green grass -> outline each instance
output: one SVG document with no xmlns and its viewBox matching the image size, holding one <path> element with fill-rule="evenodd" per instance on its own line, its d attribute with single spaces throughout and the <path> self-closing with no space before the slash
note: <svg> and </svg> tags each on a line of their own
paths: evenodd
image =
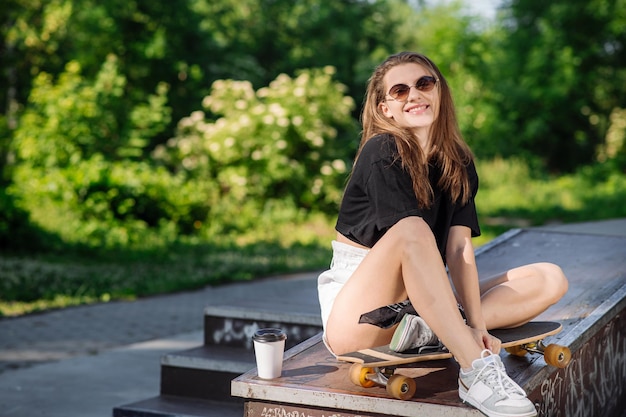
<svg viewBox="0 0 626 417">
<path fill-rule="evenodd" d="M 480 189 L 477 199 L 478 208 L 483 217 L 483 223 L 514 227 L 521 226 L 536 226 L 551 223 L 566 223 L 626 217 L 626 176 L 622 173 L 610 170 L 605 166 L 601 165 L 585 168 L 574 174 L 556 177 L 534 174 L 528 166 L 519 161 L 509 161 L 497 160 L 477 165 L 481 181 Z"/>
<path fill-rule="evenodd" d="M 0 283 L 0 291 L 3 299 L 0 303 L 0 313 L 6 316 L 17 315 L 44 309 L 119 299 L 133 299 L 139 297 L 195 289 L 210 285 L 216 285 L 226 282 L 250 280 L 270 275 L 298 271 L 317 270 L 330 261 L 330 248 L 312 244 L 294 244 L 287 248 L 273 242 L 248 244 L 240 246 L 217 246 L 209 244 L 180 244 L 165 251 L 156 251 L 151 253 L 133 254 L 134 260 L 128 254 L 115 258 L 111 254 L 89 259 L 74 256 L 46 255 L 24 257 L 0 255 L 0 270 L 3 277 Z"/>
<path fill-rule="evenodd" d="M 131 250 L 101 253 L 81 252 L 71 249 L 61 252 L 21 255 L 0 253 L 0 315 L 13 316 L 46 309 L 121 299 L 133 299 L 146 296 L 188 290 L 235 281 L 244 281 L 284 273 L 321 270 L 329 264 L 331 254 L 329 241 L 333 238 L 334 220 L 319 216 L 302 225 L 276 223 L 271 229 L 260 228 L 235 237 L 225 237 L 213 242 L 182 241 L 168 247 L 137 251 Z M 583 169 L 576 174 L 558 177 L 535 175 L 523 162 L 497 160 L 477 163 L 481 184 L 477 202 L 483 235 L 473 241 L 479 247 L 512 228 L 541 225 L 555 222 L 566 223 L 626 217 L 626 177 L 601 166 Z"/>
</svg>

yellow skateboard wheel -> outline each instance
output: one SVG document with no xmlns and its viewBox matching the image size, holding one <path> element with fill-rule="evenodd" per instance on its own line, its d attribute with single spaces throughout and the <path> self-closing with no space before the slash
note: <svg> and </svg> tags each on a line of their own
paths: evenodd
<svg viewBox="0 0 626 417">
<path fill-rule="evenodd" d="M 569 363 L 571 359 L 571 353 L 570 349 L 564 346 L 559 345 L 555 344 L 550 344 L 545 348 L 544 353 L 544 358 L 547 364 L 559 368 L 565 368 Z"/>
<path fill-rule="evenodd" d="M 367 375 L 376 373 L 372 368 L 365 367 L 361 364 L 355 362 L 350 369 L 350 379 L 353 384 L 367 388 L 375 386 L 375 382 L 367 379 Z"/>
<path fill-rule="evenodd" d="M 407 400 L 413 397 L 415 393 L 416 389 L 416 385 L 415 380 L 407 376 L 397 374 L 391 376 L 388 380 L 386 388 L 388 394 L 394 398 L 401 400 Z"/>
</svg>

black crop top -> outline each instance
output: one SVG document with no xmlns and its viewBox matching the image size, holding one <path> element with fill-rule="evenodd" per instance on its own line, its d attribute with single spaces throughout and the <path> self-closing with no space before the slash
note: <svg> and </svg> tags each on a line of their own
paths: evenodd
<svg viewBox="0 0 626 417">
<path fill-rule="evenodd" d="M 370 248 L 385 234 L 387 230 L 400 220 L 409 216 L 418 216 L 423 218 L 432 230 L 442 257 L 445 262 L 445 249 L 450 227 L 454 225 L 462 225 L 470 228 L 473 237 L 480 235 L 480 231 L 474 199 L 478 189 L 478 176 L 473 161 L 467 166 L 471 191 L 471 196 L 467 204 L 460 206 L 451 200 L 437 184 L 441 174 L 440 169 L 434 164 L 429 164 L 429 180 L 434 192 L 433 204 L 427 209 L 420 209 L 415 195 L 413 191 L 411 178 L 408 172 L 402 168 L 401 162 L 397 157 L 397 149 L 394 139 L 389 135 L 377 135 L 365 144 L 354 167 L 343 197 L 336 226 L 337 231 L 353 241 Z"/>
</svg>

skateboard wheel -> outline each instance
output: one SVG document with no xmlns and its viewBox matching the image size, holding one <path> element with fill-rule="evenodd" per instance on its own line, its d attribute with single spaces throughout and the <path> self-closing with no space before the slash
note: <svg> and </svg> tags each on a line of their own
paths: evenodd
<svg viewBox="0 0 626 417">
<path fill-rule="evenodd" d="M 367 379 L 367 375 L 376 373 L 372 368 L 364 367 L 362 364 L 356 363 L 351 366 L 350 371 L 350 379 L 353 384 L 367 388 L 375 386 L 375 382 L 371 380 Z"/>
<path fill-rule="evenodd" d="M 559 345 L 555 344 L 551 344 L 544 348 L 544 358 L 547 364 L 559 368 L 565 368 L 569 363 L 571 359 L 571 353 L 570 349 L 564 346 Z"/>
<path fill-rule="evenodd" d="M 516 356 L 521 357 L 525 356 L 528 352 L 527 350 L 520 346 L 514 346 L 506 348 L 505 347 L 506 352 L 512 355 Z"/>
<path fill-rule="evenodd" d="M 397 399 L 402 400 L 407 400 L 413 397 L 415 393 L 416 389 L 416 385 L 415 380 L 407 376 L 397 374 L 389 377 L 387 384 L 386 389 L 389 395 Z"/>
</svg>

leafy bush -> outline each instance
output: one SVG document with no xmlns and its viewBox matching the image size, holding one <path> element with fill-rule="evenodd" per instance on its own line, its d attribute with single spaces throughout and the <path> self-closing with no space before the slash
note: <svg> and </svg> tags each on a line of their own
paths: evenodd
<svg viewBox="0 0 626 417">
<path fill-rule="evenodd" d="M 180 175 L 172 175 L 163 168 L 154 168 L 145 163 L 128 161 L 108 163 L 98 156 L 63 169 L 48 170 L 44 176 L 32 176 L 33 171 L 18 167 L 14 177 L 28 203 L 28 208 L 34 220 L 47 230 L 59 234 L 67 243 L 78 243 L 92 247 L 116 247 L 125 246 L 148 247 L 161 246 L 176 240 L 178 234 L 194 232 L 198 221 L 203 221 L 207 213 L 206 202 L 212 200 L 210 184 L 199 184 L 187 181 Z"/>
<path fill-rule="evenodd" d="M 268 87 L 254 91 L 248 82 L 225 80 L 214 83 L 212 93 L 203 103 L 210 116 L 199 110 L 180 122 L 178 135 L 154 151 L 154 159 L 139 157 L 147 151 L 148 140 L 163 128 L 169 115 L 164 96 L 167 89 L 161 85 L 147 103 L 129 104 L 124 92 L 125 78 L 118 74 L 115 57 L 109 57 L 95 81 L 84 80 L 76 63 L 70 63 L 56 82 L 44 72 L 36 79 L 29 107 L 22 116 L 12 144 L 17 161 L 12 171 L 13 179 L 9 191 L 34 223 L 68 243 L 99 247 L 159 247 L 172 242 L 184 235 L 198 235 L 210 239 L 258 228 L 271 232 L 278 223 L 304 223 L 314 213 L 335 212 L 347 173 L 347 160 L 352 159 L 357 135 L 351 113 L 355 103 L 344 95 L 345 87 L 332 80 L 333 68 L 304 71 L 294 79 L 282 74 Z"/>
<path fill-rule="evenodd" d="M 6 193 L 6 189 L 0 187 L 0 250 L 10 250 L 14 252 L 21 252 L 27 250 L 35 252 L 52 247 L 49 237 L 42 231 L 38 229 L 31 223 L 29 213 L 22 209 L 16 206 L 14 197 Z"/>
<path fill-rule="evenodd" d="M 213 84 L 212 93 L 202 101 L 207 112 L 197 111 L 180 121 L 177 136 L 155 150 L 154 156 L 174 172 L 183 173 L 193 181 L 216 184 L 219 198 L 212 200 L 209 213 L 211 222 L 206 232 L 210 235 L 232 231 L 240 232 L 259 227 L 266 219 L 287 222 L 305 218 L 307 214 L 316 212 L 335 213 L 347 173 L 347 163 L 353 156 L 357 139 L 356 127 L 350 113 L 354 105 L 353 100 L 344 95 L 345 87 L 331 80 L 335 69 L 328 67 L 323 69 L 302 71 L 295 79 L 282 74 L 267 87 L 255 91 L 248 81 L 221 80 Z"/>
<path fill-rule="evenodd" d="M 147 103 L 133 103 L 125 94 L 125 77 L 118 73 L 116 57 L 110 55 L 94 81 L 87 80 L 80 75 L 80 67 L 75 61 L 68 64 L 64 73 L 55 81 L 47 73 L 41 73 L 35 80 L 27 110 L 22 115 L 12 143 L 12 150 L 17 159 L 12 171 L 13 176 L 9 191 L 19 203 L 18 207 L 29 213 L 32 221 L 51 233 L 58 234 L 65 242 L 108 247 L 155 240 L 155 232 L 149 228 L 159 228 L 156 239 L 169 240 L 177 231 L 177 221 L 194 223 L 185 216 L 196 215 L 197 206 L 188 199 L 205 197 L 201 189 L 191 193 L 180 177 L 174 177 L 162 169 L 156 169 L 144 162 L 137 161 L 144 151 L 150 137 L 164 128 L 168 121 L 169 111 L 165 105 L 166 86 L 158 86 L 156 94 L 148 98 Z M 179 204 L 187 213 L 172 213 Z"/>
</svg>

